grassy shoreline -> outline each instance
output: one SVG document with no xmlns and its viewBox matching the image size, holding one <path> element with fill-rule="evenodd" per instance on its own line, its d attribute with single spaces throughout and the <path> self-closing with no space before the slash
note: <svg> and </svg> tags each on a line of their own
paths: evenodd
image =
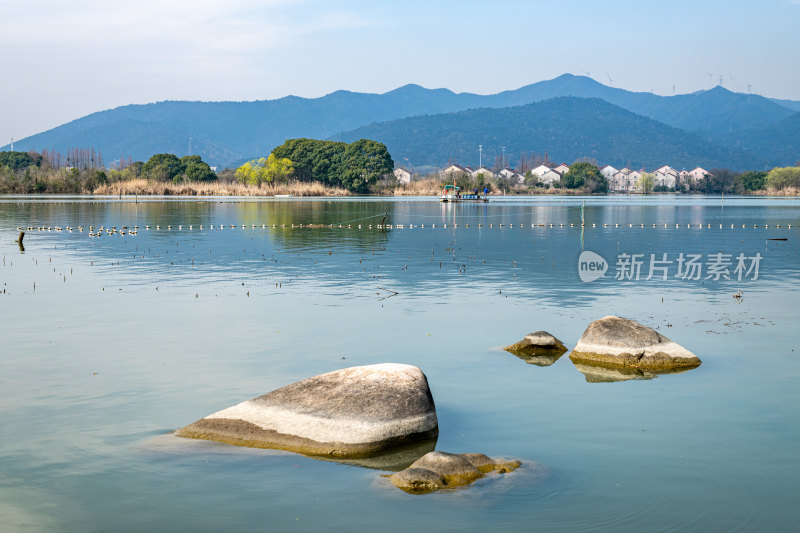
<svg viewBox="0 0 800 533">
<path fill-rule="evenodd" d="M 331 187 L 318 182 L 308 182 L 292 181 L 276 184 L 249 185 L 230 181 L 173 183 L 150 180 L 141 178 L 100 185 L 91 192 L 85 191 L 77 194 L 92 196 L 191 196 L 202 197 L 209 196 L 268 197 L 282 196 L 305 197 L 338 197 L 351 196 L 355 194 L 343 188 Z M 380 197 L 427 196 L 438 197 L 442 189 L 441 181 L 437 179 L 427 179 L 374 191 L 366 195 Z M 518 188 L 502 192 L 494 191 L 489 196 L 570 196 L 587 195 L 582 190 L 558 189 L 553 188 L 531 189 Z M 800 188 L 786 188 L 781 190 L 759 190 L 735 196 L 750 196 L 793 197 L 800 196 Z M 53 191 L 13 193 L 11 194 L 76 194 L 74 190 Z M 635 196 L 676 196 L 673 192 L 639 194 Z M 699 193 L 684 193 L 679 196 L 693 196 Z M 623 195 L 603 192 L 602 196 Z"/>
<path fill-rule="evenodd" d="M 176 184 L 142 179 L 135 179 L 102 185 L 93 191 L 92 195 L 193 196 L 269 196 L 287 195 L 303 197 L 336 196 L 350 196 L 350 192 L 342 188 L 330 187 L 320 183 L 292 181 L 285 183 L 276 184 L 248 185 L 237 182 L 193 182 Z"/>
</svg>

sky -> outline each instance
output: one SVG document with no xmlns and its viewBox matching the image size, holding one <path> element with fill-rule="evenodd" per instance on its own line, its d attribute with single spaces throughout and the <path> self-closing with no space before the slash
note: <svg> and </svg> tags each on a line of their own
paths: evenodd
<svg viewBox="0 0 800 533">
<path fill-rule="evenodd" d="M 90 113 L 132 103 L 140 104 L 165 100 L 250 100 L 278 98 L 290 94 L 314 98 L 338 90 L 381 93 L 409 83 L 489 95 L 569 73 L 588 76 L 611 86 L 666 95 L 707 89 L 720 83 L 728 89 L 800 101 L 800 0 L 638 0 L 422 1 L 206 0 L 178 1 L 165 0 L 0 0 L 0 145 L 38 133 Z"/>
</svg>

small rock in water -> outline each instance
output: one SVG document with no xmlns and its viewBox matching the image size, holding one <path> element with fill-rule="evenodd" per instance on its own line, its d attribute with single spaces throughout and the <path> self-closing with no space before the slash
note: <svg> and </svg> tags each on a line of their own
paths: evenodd
<svg viewBox="0 0 800 533">
<path fill-rule="evenodd" d="M 567 350 L 563 343 L 557 338 L 545 331 L 538 331 L 527 335 L 520 341 L 503 349 L 517 356 L 525 361 L 525 362 L 539 366 L 549 366 L 556 362 Z"/>
<path fill-rule="evenodd" d="M 389 476 L 390 481 L 396 486 L 409 493 L 422 494 L 445 488 L 455 488 L 468 485 L 492 472 L 507 473 L 517 469 L 521 465 L 521 461 L 496 461 L 483 454 L 474 453 L 456 454 L 435 451 L 426 454 L 406 469 Z"/>
</svg>

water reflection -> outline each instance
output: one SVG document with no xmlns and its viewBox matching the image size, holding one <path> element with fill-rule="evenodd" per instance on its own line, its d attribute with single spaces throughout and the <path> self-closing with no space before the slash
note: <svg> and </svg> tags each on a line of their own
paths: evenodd
<svg viewBox="0 0 800 533">
<path fill-rule="evenodd" d="M 693 369 L 684 369 L 657 371 L 645 370 L 633 367 L 623 366 L 589 365 L 591 364 L 573 362 L 576 369 L 582 373 L 585 377 L 586 382 L 591 383 L 604 383 L 634 380 L 652 380 L 660 375 L 671 374 L 677 374 L 687 372 Z"/>
<path fill-rule="evenodd" d="M 550 366 L 560 359 L 560 357 L 567 351 L 565 350 L 560 352 L 551 350 L 549 353 L 531 354 L 515 353 L 515 355 L 526 363 L 541 367 Z"/>
<path fill-rule="evenodd" d="M 307 456 L 314 459 L 350 465 L 377 470 L 397 472 L 409 467 L 413 463 L 426 454 L 435 450 L 438 437 L 399 448 L 394 448 L 383 453 L 364 458 L 352 459 L 337 459 L 325 456 Z"/>
</svg>

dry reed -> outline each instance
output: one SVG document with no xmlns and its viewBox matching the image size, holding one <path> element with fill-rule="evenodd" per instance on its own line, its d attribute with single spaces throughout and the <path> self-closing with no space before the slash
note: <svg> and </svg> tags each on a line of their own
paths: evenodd
<svg viewBox="0 0 800 533">
<path fill-rule="evenodd" d="M 259 187 L 235 182 L 195 182 L 174 184 L 143 179 L 123 181 L 103 185 L 94 190 L 95 195 L 130 195 L 189 196 L 265 196 L 288 195 L 305 197 L 318 196 L 345 196 L 350 195 L 349 191 L 339 188 L 329 187 L 317 182 L 307 182 L 291 181 L 286 183 L 272 184 L 263 184 Z"/>
</svg>

